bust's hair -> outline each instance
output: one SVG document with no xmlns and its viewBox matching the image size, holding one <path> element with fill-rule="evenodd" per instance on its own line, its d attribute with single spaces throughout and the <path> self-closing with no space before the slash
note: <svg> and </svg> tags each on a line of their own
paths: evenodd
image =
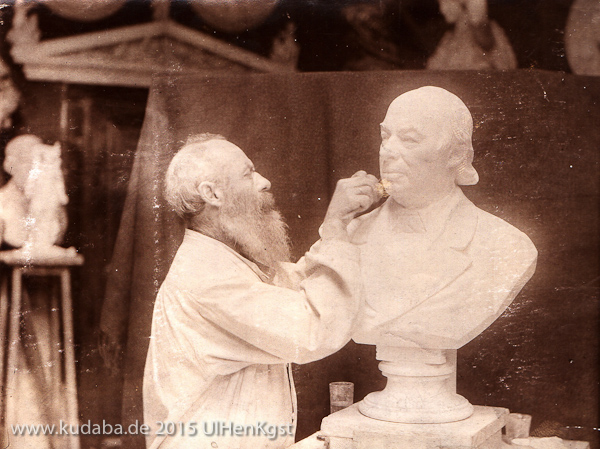
<svg viewBox="0 0 600 449">
<path fill-rule="evenodd" d="M 437 86 L 424 86 L 404 93 L 396 98 L 391 104 L 402 99 L 413 104 L 427 108 L 428 113 L 432 114 L 442 121 L 449 135 L 447 144 L 452 154 L 459 155 L 460 161 L 456 171 L 456 185 L 475 185 L 478 181 L 478 175 L 472 164 L 474 153 L 472 142 L 473 120 L 470 111 L 461 99 L 455 94 Z"/>
<path fill-rule="evenodd" d="M 474 157 L 474 151 L 472 141 L 473 127 L 473 120 L 470 111 L 461 99 L 453 93 L 441 88 L 433 86 L 427 86 L 419 89 L 429 93 L 433 98 L 438 98 L 443 99 L 445 113 L 451 132 L 451 136 L 449 144 L 452 152 L 457 153 L 461 161 L 457 167 L 456 178 L 457 185 L 473 185 L 477 183 L 479 179 L 478 175 L 472 164 Z"/>
<path fill-rule="evenodd" d="M 165 178 L 165 198 L 174 211 L 181 217 L 187 219 L 202 212 L 204 205 L 198 191 L 199 183 L 206 181 L 216 181 L 218 176 L 207 157 L 207 143 L 214 140 L 227 140 L 222 135 L 205 133 L 190 136 L 173 158 L 168 167 Z"/>
<path fill-rule="evenodd" d="M 478 175 L 472 164 L 474 157 L 474 150 L 472 142 L 473 126 L 473 120 L 470 112 L 461 100 L 456 97 L 462 103 L 456 107 L 451 117 L 452 135 L 451 144 L 453 151 L 461 152 L 461 162 L 457 169 L 456 182 L 459 185 L 473 185 L 477 183 L 479 179 Z"/>
</svg>

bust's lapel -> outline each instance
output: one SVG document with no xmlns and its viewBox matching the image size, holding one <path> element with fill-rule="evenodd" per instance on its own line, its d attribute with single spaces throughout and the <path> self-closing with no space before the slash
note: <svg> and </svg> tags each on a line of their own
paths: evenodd
<svg viewBox="0 0 600 449">
<path fill-rule="evenodd" d="M 434 295 L 459 277 L 473 263 L 466 251 L 474 236 L 477 226 L 478 219 L 476 207 L 461 193 L 461 199 L 451 213 L 444 229 L 439 238 L 435 240 L 428 251 L 423 262 L 432 282 L 425 289 L 425 299 Z"/>
<path fill-rule="evenodd" d="M 397 269 L 386 264 L 381 265 L 377 255 L 381 249 L 371 247 L 367 244 L 368 236 L 373 230 L 374 223 L 385 214 L 382 207 L 356 220 L 351 231 L 352 243 L 362 246 L 362 264 L 374 261 L 377 268 L 369 267 L 368 282 L 373 282 L 373 276 L 382 276 L 388 286 L 387 290 L 374 298 L 370 297 L 369 304 L 376 309 L 380 306 L 393 318 L 403 314 L 417 306 L 440 291 L 455 280 L 468 269 L 472 262 L 467 250 L 474 236 L 478 221 L 477 208 L 460 192 L 461 197 L 450 213 L 440 235 L 431 245 L 428 250 L 413 255 L 410 261 L 401 268 L 401 272 L 385 277 L 389 270 Z M 403 300 L 394 303 L 397 307 L 391 309 L 387 296 L 396 295 Z M 375 300 L 382 295 L 382 301 Z"/>
<path fill-rule="evenodd" d="M 452 211 L 448 220 L 447 224 L 439 238 L 435 241 L 432 247 L 437 246 L 451 248 L 460 251 L 464 251 L 469 245 L 474 237 L 478 221 L 477 207 L 460 192 L 461 197 L 455 208 Z"/>
</svg>

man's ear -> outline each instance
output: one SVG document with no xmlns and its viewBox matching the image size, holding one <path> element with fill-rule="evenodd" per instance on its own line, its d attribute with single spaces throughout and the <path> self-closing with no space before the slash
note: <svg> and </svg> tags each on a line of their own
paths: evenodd
<svg viewBox="0 0 600 449">
<path fill-rule="evenodd" d="M 221 188 L 216 185 L 216 183 L 209 181 L 202 181 L 198 186 L 198 191 L 202 200 L 206 203 L 216 207 L 220 207 L 222 203 L 223 199 L 223 192 Z"/>
</svg>

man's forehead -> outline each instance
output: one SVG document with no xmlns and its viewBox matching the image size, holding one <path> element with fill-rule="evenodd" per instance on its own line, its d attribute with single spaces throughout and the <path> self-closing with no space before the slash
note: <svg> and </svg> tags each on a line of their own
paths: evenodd
<svg viewBox="0 0 600 449">
<path fill-rule="evenodd" d="M 254 167 L 251 161 L 247 156 L 238 146 L 228 141 L 221 139 L 217 139 L 206 142 L 207 154 L 208 158 L 214 166 L 219 168 L 238 169 L 244 169 L 248 167 Z"/>
</svg>

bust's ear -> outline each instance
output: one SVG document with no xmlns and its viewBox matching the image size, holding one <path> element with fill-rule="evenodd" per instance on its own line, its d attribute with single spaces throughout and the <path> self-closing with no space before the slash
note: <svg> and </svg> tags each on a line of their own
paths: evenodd
<svg viewBox="0 0 600 449">
<path fill-rule="evenodd" d="M 220 207 L 222 203 L 223 199 L 223 192 L 221 188 L 216 185 L 216 183 L 209 181 L 202 181 L 198 186 L 198 191 L 201 197 L 204 202 L 213 206 Z"/>
<path fill-rule="evenodd" d="M 455 149 L 451 151 L 448 162 L 448 167 L 453 169 L 458 167 L 465 163 L 466 163 L 466 156 L 463 151 L 456 149 Z"/>
</svg>

